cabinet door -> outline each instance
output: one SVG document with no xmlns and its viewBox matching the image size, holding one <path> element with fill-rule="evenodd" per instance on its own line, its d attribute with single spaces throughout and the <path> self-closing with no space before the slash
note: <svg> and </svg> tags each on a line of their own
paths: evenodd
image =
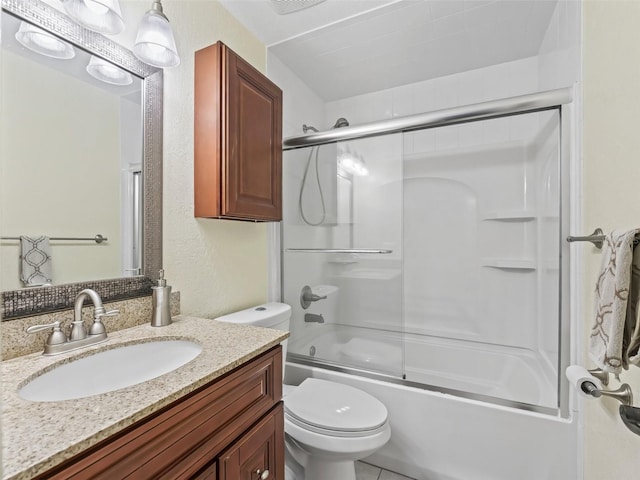
<svg viewBox="0 0 640 480">
<path fill-rule="evenodd" d="M 219 459 L 219 480 L 284 480 L 284 420 L 282 402 L 244 435 L 228 450 Z"/>
<path fill-rule="evenodd" d="M 264 220 L 281 220 L 282 132 L 282 91 L 268 79 L 231 50 L 224 48 L 226 78 L 225 107 L 227 129 L 224 133 L 226 148 L 222 149 L 223 159 L 222 165 L 223 173 L 222 215 L 227 217 Z"/>
</svg>

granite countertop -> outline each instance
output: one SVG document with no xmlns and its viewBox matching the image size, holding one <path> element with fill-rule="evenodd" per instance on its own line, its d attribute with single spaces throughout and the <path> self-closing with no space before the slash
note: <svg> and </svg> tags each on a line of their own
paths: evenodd
<svg viewBox="0 0 640 480">
<path fill-rule="evenodd" d="M 32 478 L 169 404 L 275 346 L 288 337 L 288 332 L 219 322 L 212 320 L 183 316 L 176 316 L 172 325 L 158 328 L 144 325 L 110 333 L 108 342 L 69 353 L 46 357 L 37 353 L 2 362 L 2 393 L 3 479 L 15 480 Z M 52 402 L 32 402 L 20 398 L 17 392 L 21 386 L 44 369 L 49 370 L 53 365 L 126 344 L 155 340 L 159 338 L 192 340 L 201 345 L 203 350 L 195 359 L 173 371 L 146 382 L 108 393 L 72 400 Z"/>
</svg>

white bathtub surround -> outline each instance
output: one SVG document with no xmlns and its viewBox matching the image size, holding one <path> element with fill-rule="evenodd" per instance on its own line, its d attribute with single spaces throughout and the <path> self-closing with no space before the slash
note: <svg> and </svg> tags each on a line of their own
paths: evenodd
<svg viewBox="0 0 640 480">
<path fill-rule="evenodd" d="M 634 242 L 640 230 L 636 229 L 627 231 L 617 230 L 605 236 L 602 254 L 602 262 L 596 285 L 596 301 L 593 325 L 589 339 L 589 356 L 599 368 L 611 373 L 619 374 L 623 368 L 627 369 L 629 364 L 629 345 L 637 349 L 638 333 L 637 304 L 640 278 L 637 273 L 632 275 L 632 271 L 640 269 L 640 249 L 634 250 Z"/>
</svg>

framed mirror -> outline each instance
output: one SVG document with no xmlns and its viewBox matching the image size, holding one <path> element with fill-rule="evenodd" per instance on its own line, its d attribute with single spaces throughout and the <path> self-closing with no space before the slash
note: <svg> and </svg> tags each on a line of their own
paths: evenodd
<svg viewBox="0 0 640 480">
<path fill-rule="evenodd" d="M 139 61 L 128 49 L 97 33 L 84 29 L 60 11 L 38 0 L 2 0 L 2 123 L 0 195 L 0 252 L 3 320 L 70 308 L 78 291 L 84 288 L 93 288 L 106 301 L 149 295 L 162 263 L 162 71 Z M 45 236 L 46 277 L 31 282 L 25 273 L 30 266 L 24 262 L 32 241 Z"/>
</svg>

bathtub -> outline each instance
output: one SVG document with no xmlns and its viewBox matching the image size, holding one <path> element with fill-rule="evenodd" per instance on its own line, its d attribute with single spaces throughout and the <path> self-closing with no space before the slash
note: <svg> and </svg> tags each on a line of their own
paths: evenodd
<svg viewBox="0 0 640 480">
<path fill-rule="evenodd" d="M 545 359 L 532 350 L 462 340 L 388 331 L 337 324 L 327 323 L 308 327 L 304 332 L 297 331 L 295 337 L 289 341 L 289 352 L 303 356 L 307 355 L 336 364 L 403 378 L 411 382 L 480 395 L 497 399 L 542 407 L 553 411 L 558 405 L 556 371 Z"/>
<path fill-rule="evenodd" d="M 290 361 L 286 362 L 285 383 L 295 385 L 308 377 L 330 380 L 360 388 L 381 400 L 388 407 L 392 430 L 391 440 L 386 446 L 365 461 L 419 480 L 576 480 L 578 476 L 577 445 L 578 427 L 575 417 L 562 418 L 549 408 L 550 413 L 540 413 L 347 373 Z M 507 398 L 518 389 L 532 399 L 556 402 L 555 398 L 545 398 L 542 392 L 549 392 L 549 380 L 532 369 L 529 357 L 508 350 L 501 352 L 494 347 L 484 352 L 480 346 L 474 351 L 466 348 L 467 360 L 455 362 L 454 358 L 460 359 L 459 345 L 448 344 L 446 339 L 413 339 L 409 336 L 405 344 L 408 361 L 412 349 L 418 347 L 440 365 L 437 372 L 406 366 L 407 379 L 444 386 L 469 391 L 480 387 L 480 393 Z M 383 359 L 387 359 L 386 369 L 392 371 L 390 359 L 403 360 L 400 337 L 392 332 L 375 332 L 375 336 L 367 337 L 363 330 L 324 324 L 311 326 L 296 342 L 289 341 L 289 352 L 307 355 L 310 347 L 315 346 L 316 358 L 333 358 L 337 364 L 349 363 L 381 368 Z M 493 375 L 482 381 L 476 381 L 481 373 Z M 376 341 L 386 349 L 376 349 Z M 411 370 L 419 370 L 419 378 Z M 350 351 L 355 345 L 360 351 Z M 507 384 L 512 391 L 505 390 Z"/>
</svg>

